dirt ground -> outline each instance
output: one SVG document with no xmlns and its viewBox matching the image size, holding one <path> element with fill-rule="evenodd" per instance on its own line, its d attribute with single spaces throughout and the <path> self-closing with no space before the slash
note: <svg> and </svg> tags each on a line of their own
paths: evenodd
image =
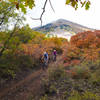
<svg viewBox="0 0 100 100">
<path fill-rule="evenodd" d="M 27 70 L 20 73 L 19 74 L 17 79 L 13 80 L 9 83 L 5 84 L 7 85 L 1 86 L 0 87 L 0 100 L 34 100 L 34 99 L 31 98 L 34 98 L 38 93 L 38 95 L 41 94 L 41 89 L 42 91 L 41 86 L 41 80 L 44 76 L 45 78 L 46 72 L 48 70 L 42 70 L 41 68 L 37 70 L 32 72 L 33 71 L 27 71 Z M 56 62 L 48 64 L 51 66 L 55 64 L 56 65 L 59 61 L 60 63 L 60 57 Z M 36 99 L 35 100 L 38 100 L 38 98 Z M 23 73 L 22 75 L 20 74 Z"/>
<path fill-rule="evenodd" d="M 28 99 L 32 96 L 36 96 L 34 95 L 37 94 L 39 89 L 41 88 L 40 81 L 41 83 L 41 79 L 43 72 L 43 70 L 41 69 L 37 71 L 32 73 L 23 79 L 18 81 L 18 82 L 15 83 L 14 81 L 11 85 L 11 83 L 7 86 L 3 88 L 0 89 L 0 100 L 30 100 Z"/>
</svg>

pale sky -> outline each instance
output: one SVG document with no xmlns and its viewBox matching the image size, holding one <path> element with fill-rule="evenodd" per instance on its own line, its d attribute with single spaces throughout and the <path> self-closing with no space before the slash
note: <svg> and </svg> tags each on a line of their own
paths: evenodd
<svg viewBox="0 0 100 100">
<path fill-rule="evenodd" d="M 77 11 L 73 8 L 71 6 L 65 5 L 65 1 L 67 0 L 51 0 L 53 7 L 55 11 L 55 14 L 52 10 L 49 3 L 47 4 L 45 14 L 44 12 L 43 21 L 43 25 L 44 25 L 51 22 L 56 20 L 59 19 L 65 19 L 79 24 L 89 27 L 89 28 L 100 29 L 100 0 L 89 0 L 91 1 L 91 5 L 89 10 L 87 11 L 83 8 L 79 8 Z M 32 10 L 28 10 L 27 17 L 27 24 L 28 22 L 31 28 L 35 27 L 40 26 L 40 21 L 30 19 L 32 18 L 30 17 L 35 18 L 39 18 L 41 14 L 43 6 L 45 0 L 35 0 L 36 8 L 35 6 Z"/>
</svg>

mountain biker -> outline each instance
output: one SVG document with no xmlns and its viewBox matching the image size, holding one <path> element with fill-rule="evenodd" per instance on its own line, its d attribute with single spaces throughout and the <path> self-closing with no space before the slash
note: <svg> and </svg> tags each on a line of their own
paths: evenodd
<svg viewBox="0 0 100 100">
<path fill-rule="evenodd" d="M 48 57 L 49 59 L 48 54 L 47 52 L 44 52 L 43 56 L 43 60 L 44 66 L 43 64 L 43 69 L 47 67 L 48 65 Z"/>
<path fill-rule="evenodd" d="M 55 49 L 53 52 L 53 61 L 57 61 L 56 60 L 57 53 Z"/>
</svg>

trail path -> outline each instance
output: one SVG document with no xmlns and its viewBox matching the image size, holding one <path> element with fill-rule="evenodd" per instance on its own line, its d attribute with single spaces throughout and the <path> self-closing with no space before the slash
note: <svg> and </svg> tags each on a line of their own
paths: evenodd
<svg viewBox="0 0 100 100">
<path fill-rule="evenodd" d="M 23 79 L 19 81 L 14 84 L 12 84 L 7 88 L 3 88 L 5 89 L 0 90 L 0 100 L 30 100 L 28 99 L 32 96 L 34 96 L 40 92 L 42 91 L 40 91 L 41 89 L 41 79 L 44 75 L 45 76 L 46 71 L 44 71 L 41 69 L 38 70 L 32 73 Z M 59 60 L 56 61 L 56 62 L 48 64 L 51 66 L 53 64 L 54 65 L 55 63 L 55 66 L 58 61 L 59 63 Z"/>
<path fill-rule="evenodd" d="M 4 89 L 1 91 L 0 92 L 0 100 L 28 100 L 29 96 L 31 95 L 35 95 L 38 91 L 36 90 L 39 90 L 40 86 L 41 74 L 43 74 L 43 72 L 41 69 L 39 70 L 35 72 L 34 72 L 22 80 L 17 83 L 12 85 L 13 86 L 9 86 L 9 87 Z"/>
</svg>

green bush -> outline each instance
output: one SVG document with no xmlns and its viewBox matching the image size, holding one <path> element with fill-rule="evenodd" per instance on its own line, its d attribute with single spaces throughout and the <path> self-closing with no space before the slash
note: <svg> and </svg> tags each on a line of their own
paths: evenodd
<svg viewBox="0 0 100 100">
<path fill-rule="evenodd" d="M 18 69 L 18 65 L 17 67 L 18 64 L 17 64 L 14 56 L 13 55 L 9 56 L 11 55 L 7 56 L 9 55 L 5 55 L 1 57 L 0 60 L 0 77 L 2 77 L 6 78 L 10 77 L 14 78 L 15 77 L 15 73 Z"/>
<path fill-rule="evenodd" d="M 73 93 L 72 91 L 70 98 L 69 96 L 68 100 L 100 100 L 100 96 L 97 95 L 91 92 L 87 92 L 87 91 L 82 94 L 78 93 L 80 92 L 75 91 Z"/>
<path fill-rule="evenodd" d="M 48 76 L 49 80 L 60 80 L 58 79 L 65 77 L 63 76 L 67 76 L 66 75 L 65 71 L 63 67 L 59 67 L 58 65 L 58 67 L 56 66 L 54 67 L 49 69 L 48 72 Z"/>
<path fill-rule="evenodd" d="M 100 100 L 100 96 L 97 95 L 97 94 L 90 92 L 87 91 L 83 94 L 82 99 L 83 100 Z"/>
<path fill-rule="evenodd" d="M 71 70 L 76 73 L 72 75 L 73 78 L 82 79 L 88 79 L 90 77 L 90 73 L 88 67 L 82 66 L 74 66 Z"/>
<path fill-rule="evenodd" d="M 26 55 L 22 55 L 18 56 L 20 55 L 16 55 L 12 53 L 7 53 L 9 54 L 6 54 L 0 57 L 0 77 L 7 78 L 14 78 L 16 74 L 18 71 L 23 69 L 24 68 L 29 67 L 27 68 L 32 68 L 34 66 L 34 62 L 33 62 L 32 58 Z"/>
<path fill-rule="evenodd" d="M 42 100 L 48 100 L 48 96 L 46 95 L 44 96 L 43 96 L 39 99 Z"/>
<path fill-rule="evenodd" d="M 73 91 L 68 99 L 69 100 L 82 100 L 82 98 L 80 94 L 76 91 Z"/>
</svg>

